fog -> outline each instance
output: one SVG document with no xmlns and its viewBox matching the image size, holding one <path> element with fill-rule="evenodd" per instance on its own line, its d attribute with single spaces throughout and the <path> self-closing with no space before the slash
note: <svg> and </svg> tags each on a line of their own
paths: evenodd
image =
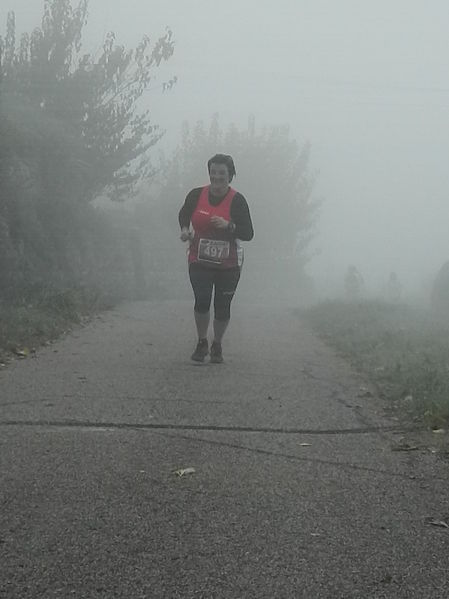
<svg viewBox="0 0 449 599">
<path fill-rule="evenodd" d="M 157 71 L 154 87 L 144 95 L 153 119 L 167 131 L 153 152 L 170 151 L 178 144 L 183 121 L 208 121 L 217 112 L 223 127 L 232 122 L 244 127 L 253 114 L 257 126 L 289 124 L 292 137 L 300 143 L 311 142 L 311 169 L 318 172 L 313 195 L 323 199 L 312 247 L 313 256 L 307 268 L 317 288 L 325 294 L 340 290 L 347 266 L 354 263 L 362 273 L 368 290 L 376 295 L 392 270 L 397 272 L 408 294 L 419 295 L 449 256 L 449 202 L 449 170 L 446 165 L 449 155 L 449 6 L 446 0 L 403 0 L 370 2 L 357 0 L 282 0 L 275 2 L 264 0 L 213 2 L 209 0 L 130 0 L 124 4 L 105 0 L 89 0 L 89 18 L 84 37 L 85 50 L 94 53 L 109 30 L 115 31 L 118 43 L 135 46 L 145 33 L 155 37 L 169 25 L 175 38 L 175 55 Z M 15 10 L 18 32 L 28 31 L 40 23 L 44 4 L 39 0 L 4 0 L 0 12 L 3 33 L 7 10 Z M 161 94 L 157 86 L 175 75 L 177 83 L 170 93 Z M 257 202 L 257 197 L 247 197 L 250 207 Z"/>
</svg>

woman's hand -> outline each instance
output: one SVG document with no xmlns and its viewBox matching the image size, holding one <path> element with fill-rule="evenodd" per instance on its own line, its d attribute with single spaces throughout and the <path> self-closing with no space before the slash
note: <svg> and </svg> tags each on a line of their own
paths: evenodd
<svg viewBox="0 0 449 599">
<path fill-rule="evenodd" d="M 184 227 L 181 230 L 180 240 L 184 242 L 189 241 L 193 239 L 193 234 L 189 229 Z"/>
<path fill-rule="evenodd" d="M 218 216 L 212 216 L 210 220 L 211 224 L 216 228 L 221 229 L 227 229 L 229 226 L 229 221 L 228 221 L 222 217 Z"/>
</svg>

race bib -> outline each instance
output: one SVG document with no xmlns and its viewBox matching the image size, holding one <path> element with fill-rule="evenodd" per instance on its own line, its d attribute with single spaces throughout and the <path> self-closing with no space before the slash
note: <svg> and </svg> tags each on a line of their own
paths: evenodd
<svg viewBox="0 0 449 599">
<path fill-rule="evenodd" d="M 228 241 L 209 239 L 200 239 L 198 247 L 198 260 L 220 264 L 230 257 L 230 242 Z"/>
</svg>

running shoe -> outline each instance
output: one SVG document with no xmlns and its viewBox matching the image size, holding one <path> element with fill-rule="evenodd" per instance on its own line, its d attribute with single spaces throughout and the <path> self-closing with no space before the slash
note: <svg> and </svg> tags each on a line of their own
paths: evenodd
<svg viewBox="0 0 449 599">
<path fill-rule="evenodd" d="M 223 361 L 222 348 L 221 343 L 219 343 L 214 341 L 211 346 L 210 351 L 210 362 L 213 363 L 222 363 Z"/>
<path fill-rule="evenodd" d="M 208 347 L 208 343 L 207 339 L 200 339 L 197 345 L 195 350 L 191 356 L 191 360 L 199 362 L 203 362 L 205 357 L 209 354 Z"/>
</svg>

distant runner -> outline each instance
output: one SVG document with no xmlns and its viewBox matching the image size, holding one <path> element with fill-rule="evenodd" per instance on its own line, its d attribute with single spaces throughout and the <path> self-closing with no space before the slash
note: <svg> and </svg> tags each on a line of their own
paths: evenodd
<svg viewBox="0 0 449 599">
<path fill-rule="evenodd" d="M 354 265 L 349 266 L 346 274 L 344 283 L 346 296 L 349 300 L 359 299 L 362 294 L 364 290 L 364 281 L 362 276 L 358 270 Z"/>
<path fill-rule="evenodd" d="M 210 180 L 210 185 L 194 189 L 189 192 L 179 213 L 179 222 L 181 229 L 180 240 L 190 242 L 188 258 L 190 279 L 195 297 L 194 314 L 198 337 L 198 343 L 191 357 L 194 361 L 203 362 L 209 351 L 207 335 L 210 321 L 210 306 L 214 289 L 214 317 L 213 326 L 214 338 L 210 348 L 210 362 L 215 363 L 223 363 L 222 346 L 222 339 L 230 320 L 230 305 L 239 281 L 243 259 L 243 251 L 238 242 L 252 240 L 254 233 L 247 201 L 242 194 L 229 186 L 236 172 L 232 156 L 217 153 L 207 163 Z"/>
</svg>

